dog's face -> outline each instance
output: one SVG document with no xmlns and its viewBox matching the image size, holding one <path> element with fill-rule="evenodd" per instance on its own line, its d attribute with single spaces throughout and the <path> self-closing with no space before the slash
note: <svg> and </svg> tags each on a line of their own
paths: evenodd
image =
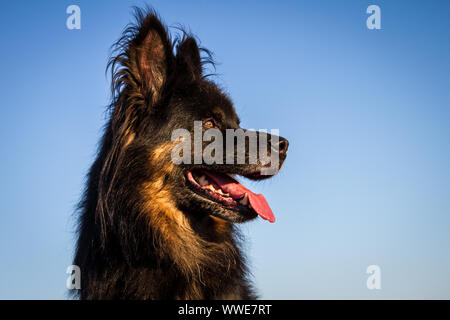
<svg viewBox="0 0 450 320">
<path fill-rule="evenodd" d="M 194 38 L 188 37 L 179 43 L 175 54 L 166 31 L 153 16 L 150 21 L 145 21 L 135 39 L 131 42 L 127 53 L 130 75 L 137 79 L 136 86 L 145 98 L 144 109 L 133 113 L 133 136 L 132 143 L 146 149 L 146 153 L 156 155 L 149 160 L 149 170 L 159 169 L 163 175 L 164 186 L 170 190 L 172 200 L 183 213 L 196 217 L 213 216 L 232 222 L 243 222 L 254 218 L 258 215 L 273 222 L 273 215 L 263 196 L 255 194 L 237 182 L 236 176 L 242 176 L 254 180 L 260 180 L 271 177 L 278 172 L 284 162 L 288 145 L 287 140 L 281 137 L 248 130 L 236 131 L 240 126 L 240 120 L 230 99 L 212 82 L 207 80 L 202 74 L 202 66 L 199 49 Z M 208 147 L 221 136 L 222 145 L 217 145 L 211 154 L 216 162 L 206 161 L 202 158 Z M 238 132 L 244 135 L 244 147 L 238 145 L 238 138 L 227 139 L 229 132 Z M 174 151 L 183 141 L 185 148 L 175 154 L 191 160 L 175 163 Z M 183 139 L 174 139 L 174 133 L 181 129 L 184 133 Z M 133 98 L 134 88 L 129 91 L 125 87 L 124 94 Z M 260 149 L 263 145 L 265 161 L 261 157 Z M 215 135 L 207 139 L 208 132 Z M 257 145 L 252 146 L 251 141 Z"/>
<path fill-rule="evenodd" d="M 201 215 L 210 214 L 232 222 L 243 222 L 256 217 L 258 213 L 252 208 L 249 198 L 244 189 L 235 190 L 238 186 L 236 176 L 243 176 L 250 179 L 259 180 L 268 178 L 275 173 L 263 175 L 261 171 L 265 167 L 269 167 L 271 163 L 263 164 L 259 159 L 249 164 L 251 155 L 250 139 L 246 139 L 243 153 L 244 163 L 238 164 L 238 156 L 239 150 L 236 139 L 231 147 L 227 138 L 227 132 L 236 132 L 236 129 L 242 129 L 244 134 L 253 134 L 256 142 L 260 142 L 259 133 L 240 128 L 240 121 L 230 100 L 213 83 L 203 80 L 199 80 L 191 83 L 173 97 L 173 102 L 168 105 L 168 117 L 171 129 L 186 129 L 191 137 L 190 146 L 191 155 L 186 158 L 191 159 L 191 163 L 181 163 L 175 168 L 178 180 L 175 196 L 178 204 L 183 207 L 185 212 L 196 212 Z M 195 135 L 197 130 L 197 139 L 200 127 L 202 136 L 207 132 L 220 132 L 218 139 L 222 138 L 222 145 L 214 151 L 221 155 L 219 163 L 206 163 L 204 158 L 201 163 L 194 163 L 199 150 L 195 150 Z M 268 158 L 273 158 L 271 152 L 278 152 L 277 156 L 279 161 L 276 171 L 280 169 L 286 157 L 287 141 L 279 137 L 280 148 L 270 148 L 272 137 L 268 134 L 267 141 Z M 202 141 L 200 153 L 204 155 L 207 148 L 216 138 L 206 141 Z M 165 139 L 170 139 L 167 131 Z M 227 162 L 227 157 L 234 160 Z M 195 129 L 194 121 L 198 121 Z"/>
</svg>

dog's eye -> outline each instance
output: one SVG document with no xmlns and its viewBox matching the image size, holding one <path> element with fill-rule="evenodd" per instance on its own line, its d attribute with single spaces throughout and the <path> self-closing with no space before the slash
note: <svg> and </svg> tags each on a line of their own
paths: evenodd
<svg viewBox="0 0 450 320">
<path fill-rule="evenodd" d="M 208 128 L 214 128 L 215 126 L 215 124 L 213 120 L 209 119 L 210 120 L 205 120 L 204 122 L 204 126 Z"/>
</svg>

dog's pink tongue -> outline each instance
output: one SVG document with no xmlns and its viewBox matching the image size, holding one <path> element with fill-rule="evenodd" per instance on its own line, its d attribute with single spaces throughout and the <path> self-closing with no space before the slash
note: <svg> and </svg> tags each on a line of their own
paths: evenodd
<svg viewBox="0 0 450 320">
<path fill-rule="evenodd" d="M 251 206 L 255 211 L 257 213 L 264 219 L 267 220 L 272 223 L 275 222 L 275 217 L 265 198 L 262 194 L 255 194 L 249 190 L 248 195 L 249 201 Z"/>
<path fill-rule="evenodd" d="M 250 205 L 257 214 L 264 219 L 272 223 L 275 222 L 275 217 L 265 198 L 262 194 L 256 194 L 239 183 L 230 177 L 225 175 L 221 175 L 211 174 L 209 171 L 204 173 L 213 180 L 225 193 L 229 193 L 233 199 L 240 199 L 247 194 L 249 201 Z"/>
</svg>

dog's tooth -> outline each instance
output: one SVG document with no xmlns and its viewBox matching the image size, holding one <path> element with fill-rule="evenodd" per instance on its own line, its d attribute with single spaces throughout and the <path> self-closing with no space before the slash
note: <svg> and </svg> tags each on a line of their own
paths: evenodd
<svg viewBox="0 0 450 320">
<path fill-rule="evenodd" d="M 216 192 L 222 195 L 224 195 L 222 190 L 220 189 L 219 188 Z"/>
<path fill-rule="evenodd" d="M 249 201 L 248 202 L 248 197 L 247 193 L 246 193 L 243 198 L 238 202 L 243 205 L 248 205 Z"/>
<path fill-rule="evenodd" d="M 203 174 L 198 180 L 198 181 L 201 186 L 205 186 L 209 184 L 209 183 L 205 176 Z"/>
<path fill-rule="evenodd" d="M 216 191 L 212 184 L 211 184 L 207 186 L 207 190 L 208 189 L 212 191 Z"/>
</svg>

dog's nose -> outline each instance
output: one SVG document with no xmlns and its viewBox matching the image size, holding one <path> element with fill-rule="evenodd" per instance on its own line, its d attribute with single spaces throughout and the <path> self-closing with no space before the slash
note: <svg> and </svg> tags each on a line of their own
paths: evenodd
<svg viewBox="0 0 450 320">
<path fill-rule="evenodd" d="M 289 144 L 288 140 L 280 136 L 279 138 L 278 145 L 278 149 L 280 154 L 285 155 L 288 149 L 289 145 Z"/>
</svg>

